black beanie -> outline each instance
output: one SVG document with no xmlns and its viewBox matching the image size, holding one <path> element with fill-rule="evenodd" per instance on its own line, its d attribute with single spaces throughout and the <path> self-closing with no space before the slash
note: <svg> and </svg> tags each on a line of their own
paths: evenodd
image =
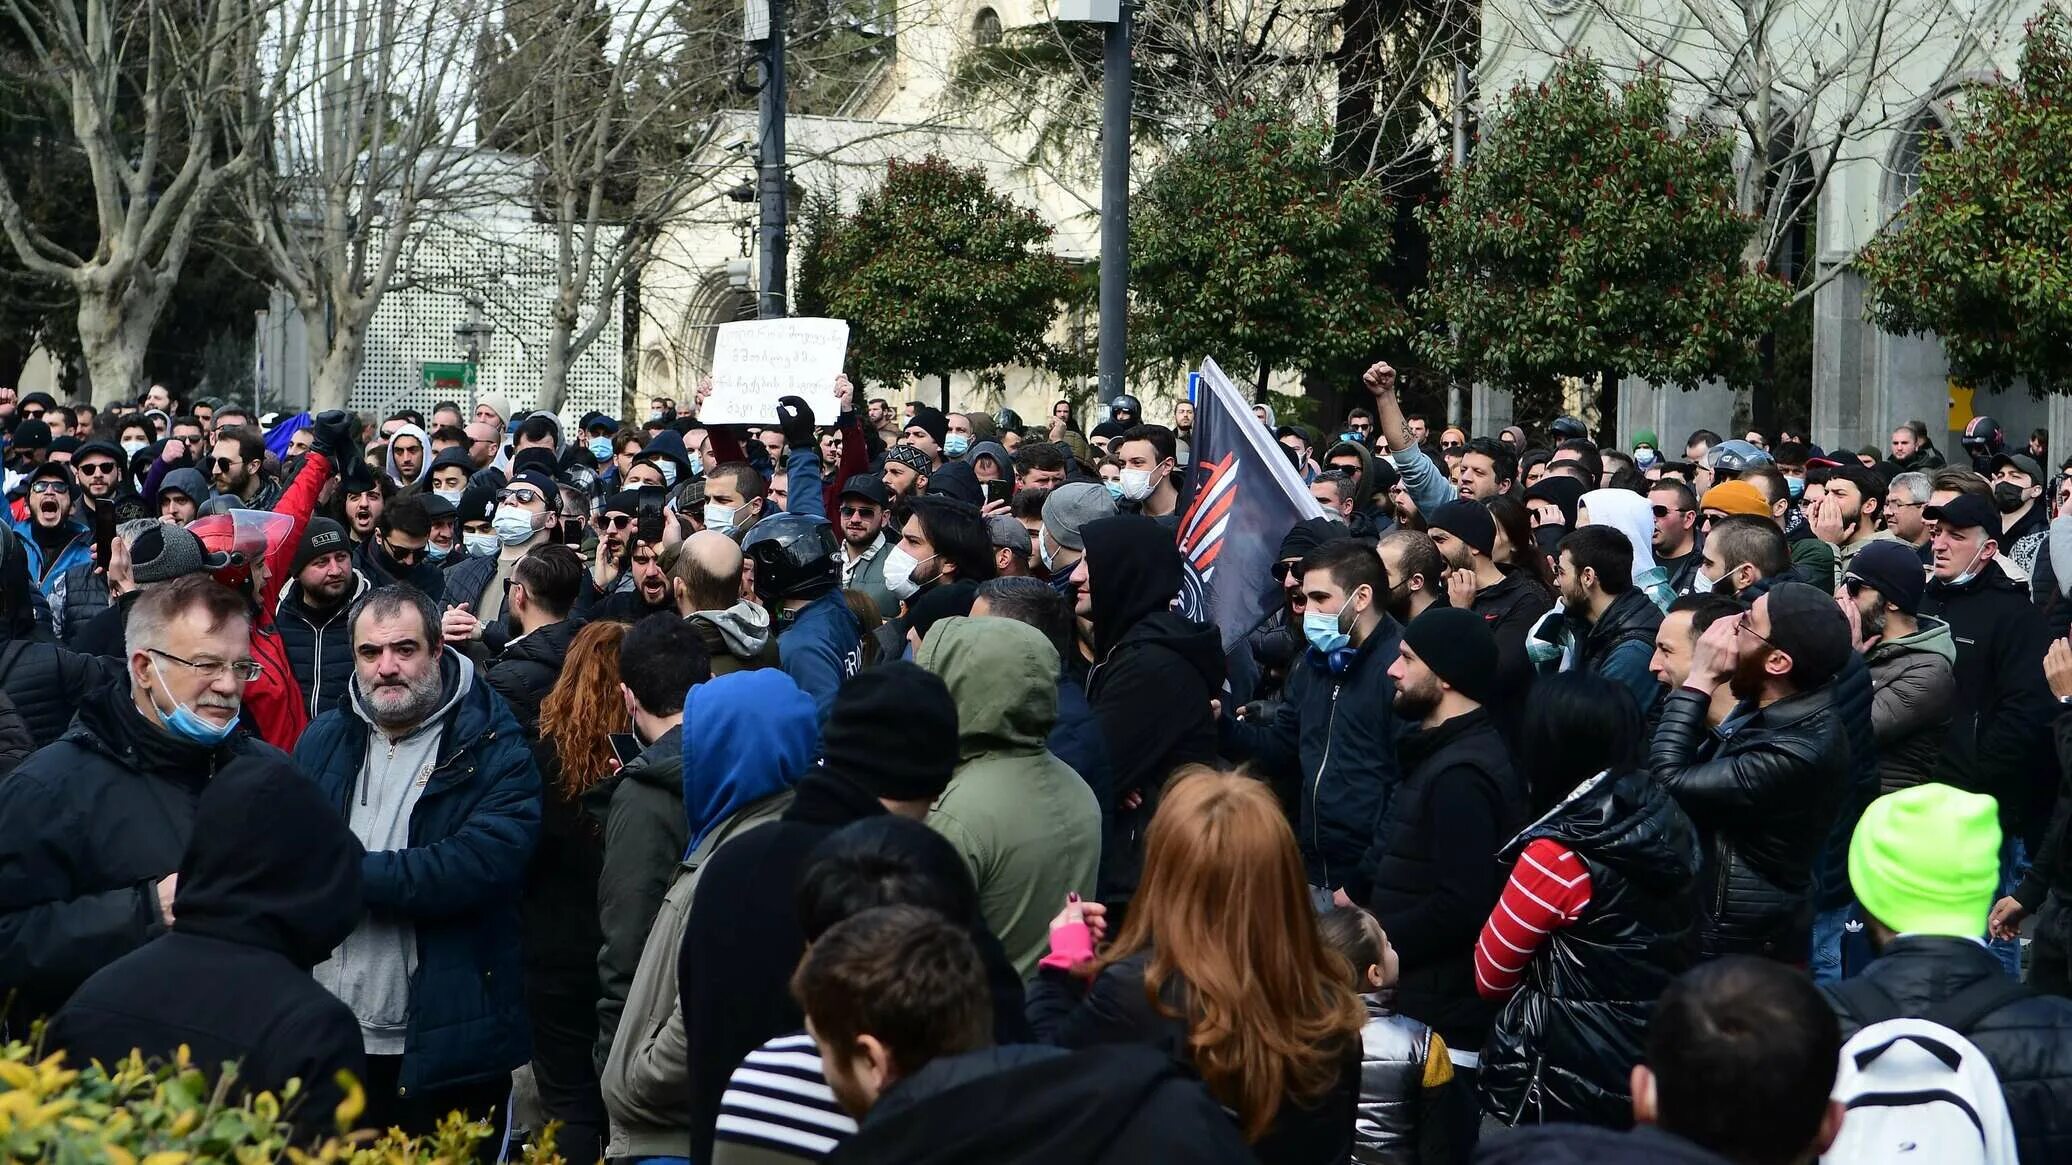
<svg viewBox="0 0 2072 1165">
<path fill-rule="evenodd" d="M 338 521 L 322 516 L 311 516 L 306 525 L 304 535 L 291 562 L 290 577 L 294 576 L 316 559 L 334 551 L 351 551 L 345 529 Z"/>
<path fill-rule="evenodd" d="M 959 732 L 956 706 L 943 679 L 909 661 L 896 660 L 859 673 L 840 687 L 823 730 L 823 755 L 828 771 L 854 782 L 876 797 L 901 801 L 934 800 L 946 788 L 959 760 Z"/>
<path fill-rule="evenodd" d="M 1403 642 L 1442 680 L 1469 699 L 1485 703 L 1494 686 L 1499 660 L 1497 645 L 1483 617 L 1468 609 L 1434 606 L 1410 621 L 1403 634 Z"/>
<path fill-rule="evenodd" d="M 1463 499 L 1442 504 L 1426 517 L 1430 529 L 1444 530 L 1467 545 L 1488 557 L 1493 557 L 1496 528 L 1494 520 L 1486 505 L 1477 500 Z"/>
</svg>

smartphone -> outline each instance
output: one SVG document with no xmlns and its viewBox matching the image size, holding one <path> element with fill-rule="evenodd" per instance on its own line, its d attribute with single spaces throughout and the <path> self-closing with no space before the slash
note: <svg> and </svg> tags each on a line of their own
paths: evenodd
<svg viewBox="0 0 2072 1165">
<path fill-rule="evenodd" d="M 666 492 L 662 487 L 644 486 L 639 491 L 637 507 L 636 540 L 658 547 L 662 544 L 664 531 Z"/>
<path fill-rule="evenodd" d="M 95 561 L 103 572 L 107 570 L 118 523 L 114 506 L 107 499 L 97 499 L 94 504 L 95 515 L 94 526 L 95 550 Z"/>
<path fill-rule="evenodd" d="M 612 733 L 607 736 L 609 744 L 622 767 L 631 764 L 643 751 L 637 737 L 631 733 Z"/>
<path fill-rule="evenodd" d="M 979 483 L 985 505 L 990 505 L 996 502 L 1004 502 L 1008 500 L 1011 490 L 1011 484 L 1003 480 L 990 480 Z"/>
<path fill-rule="evenodd" d="M 561 521 L 561 540 L 564 544 L 575 547 L 582 547 L 585 535 L 585 523 L 582 517 L 563 517 Z"/>
</svg>

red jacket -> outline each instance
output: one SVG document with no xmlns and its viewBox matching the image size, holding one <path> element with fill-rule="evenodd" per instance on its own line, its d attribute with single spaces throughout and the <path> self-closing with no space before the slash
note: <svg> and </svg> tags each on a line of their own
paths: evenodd
<svg viewBox="0 0 2072 1165">
<path fill-rule="evenodd" d="M 291 752 L 309 723 L 306 701 L 296 680 L 283 643 L 275 629 L 273 614 L 281 590 L 290 577 L 293 560 L 324 484 L 334 470 L 331 459 L 311 449 L 273 510 L 293 518 L 290 536 L 282 543 L 269 547 L 266 560 L 267 582 L 253 597 L 258 606 L 250 636 L 251 657 L 262 665 L 262 675 L 245 686 L 244 708 L 258 737 L 278 748 Z"/>
</svg>

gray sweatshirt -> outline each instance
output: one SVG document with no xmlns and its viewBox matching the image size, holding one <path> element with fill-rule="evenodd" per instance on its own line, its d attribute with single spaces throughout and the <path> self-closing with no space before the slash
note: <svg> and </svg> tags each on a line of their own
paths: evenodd
<svg viewBox="0 0 2072 1165">
<path fill-rule="evenodd" d="M 441 662 L 445 700 L 419 727 L 395 739 L 374 725 L 356 676 L 348 686 L 354 710 L 370 724 L 368 744 L 350 808 L 350 827 L 369 853 L 407 849 L 412 812 L 437 763 L 446 715 L 474 683 L 474 666 L 466 656 L 448 649 Z M 409 984 L 417 962 L 414 926 L 407 917 L 369 912 L 327 961 L 314 969 L 315 980 L 351 1008 L 359 1021 L 367 1055 L 399 1055 L 404 1052 L 409 1013 Z"/>
</svg>

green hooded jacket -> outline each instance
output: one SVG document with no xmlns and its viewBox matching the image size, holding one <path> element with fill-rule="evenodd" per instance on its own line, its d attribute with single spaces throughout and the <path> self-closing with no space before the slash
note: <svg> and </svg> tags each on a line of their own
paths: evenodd
<svg viewBox="0 0 2072 1165">
<path fill-rule="evenodd" d="M 945 680 L 958 711 L 960 764 L 926 820 L 958 848 L 977 881 L 983 916 L 1021 975 L 1029 979 L 1048 948 L 1049 922 L 1065 904 L 1067 894 L 1093 895 L 1101 849 L 1101 813 L 1095 794 L 1077 774 L 1044 747 L 1055 720 L 1059 660 L 1047 637 L 1031 626 L 1002 618 L 952 618 L 932 626 L 916 661 Z"/>
</svg>

